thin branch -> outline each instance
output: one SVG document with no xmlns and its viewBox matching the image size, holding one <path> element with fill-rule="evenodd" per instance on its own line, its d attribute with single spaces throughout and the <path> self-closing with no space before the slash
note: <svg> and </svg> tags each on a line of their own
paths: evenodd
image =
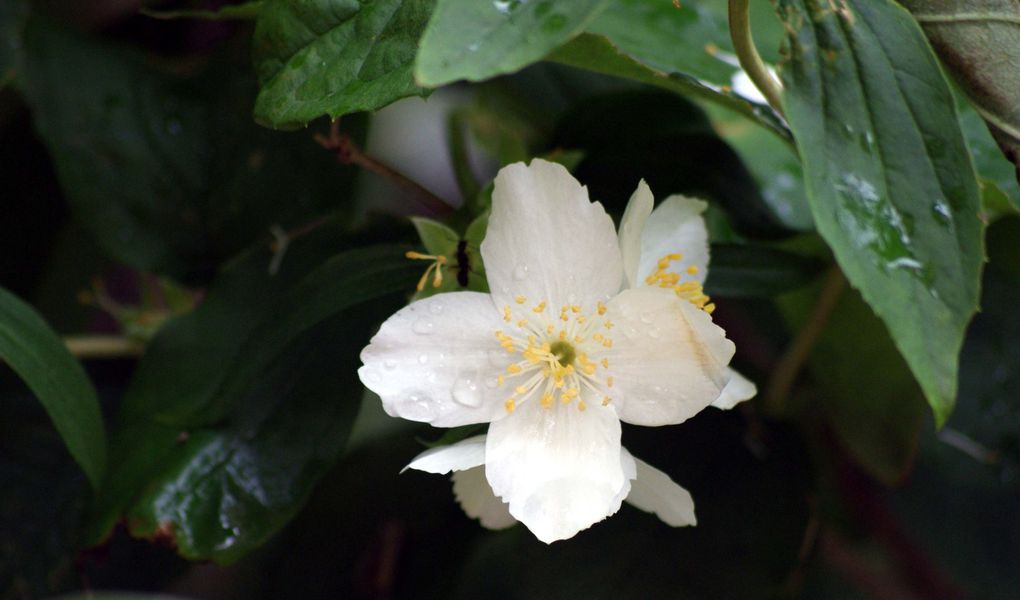
<svg viewBox="0 0 1020 600">
<path fill-rule="evenodd" d="M 135 341 L 123 336 L 115 335 L 73 335 L 64 338 L 65 345 L 74 356 L 84 359 L 127 358 L 140 356 L 144 350 L 144 346 Z"/>
<path fill-rule="evenodd" d="M 729 21 L 731 37 L 738 60 L 741 66 L 766 99 L 770 106 L 780 114 L 784 115 L 782 100 L 782 87 L 768 69 L 758 53 L 753 40 L 749 14 L 749 0 L 729 0 Z"/>
<path fill-rule="evenodd" d="M 799 373 L 809 357 L 814 346 L 824 329 L 846 286 L 846 280 L 839 267 L 834 265 L 828 273 L 814 308 L 808 320 L 779 361 L 769 382 L 764 400 L 766 411 L 771 414 L 781 414 Z"/>
<path fill-rule="evenodd" d="M 339 162 L 343 164 L 352 164 L 390 180 L 411 193 L 417 198 L 422 212 L 425 216 L 438 216 L 447 214 L 452 211 L 452 206 L 415 181 L 361 150 L 348 135 L 339 133 L 339 121 L 334 121 L 331 125 L 329 136 L 316 133 L 313 137 L 317 143 L 334 154 Z"/>
</svg>

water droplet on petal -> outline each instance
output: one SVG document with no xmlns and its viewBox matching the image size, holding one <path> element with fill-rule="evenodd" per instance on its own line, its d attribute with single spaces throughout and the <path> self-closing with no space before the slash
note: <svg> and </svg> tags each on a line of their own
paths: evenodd
<svg viewBox="0 0 1020 600">
<path fill-rule="evenodd" d="M 418 362 L 423 365 L 427 363 L 429 359 L 429 358 L 427 354 L 422 354 L 418 356 Z"/>
<path fill-rule="evenodd" d="M 385 370 L 391 371 L 394 370 L 397 366 L 397 365 L 396 361 L 392 360 L 385 360 L 383 364 Z"/>
<path fill-rule="evenodd" d="M 461 377 L 455 381 L 452 392 L 454 400 L 460 404 L 469 407 L 475 407 L 480 405 L 482 400 L 478 385 L 477 379 L 473 377 Z"/>
<path fill-rule="evenodd" d="M 485 381 L 485 385 L 490 389 L 495 389 L 498 385 L 498 379 L 495 377 L 488 377 Z"/>
<path fill-rule="evenodd" d="M 419 318 L 413 325 L 412 329 L 416 333 L 423 335 L 428 335 L 433 333 L 434 329 L 434 324 L 429 318 Z"/>
<path fill-rule="evenodd" d="M 435 315 L 439 315 L 443 312 L 444 308 L 443 304 L 439 302 L 433 302 L 430 306 L 430 312 Z"/>
<path fill-rule="evenodd" d="M 529 269 L 528 265 L 521 263 L 516 266 L 513 272 L 513 276 L 515 280 L 521 281 L 527 278 Z"/>
<path fill-rule="evenodd" d="M 416 391 L 408 394 L 405 400 L 399 403 L 398 407 L 398 414 L 405 418 L 412 420 L 427 420 L 431 417 L 433 417 L 435 412 L 431 398 L 426 393 Z"/>
</svg>

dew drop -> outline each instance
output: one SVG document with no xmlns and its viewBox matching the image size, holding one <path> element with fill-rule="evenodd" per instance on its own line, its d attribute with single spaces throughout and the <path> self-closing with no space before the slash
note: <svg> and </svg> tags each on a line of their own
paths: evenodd
<svg viewBox="0 0 1020 600">
<path fill-rule="evenodd" d="M 495 389 L 498 385 L 498 379 L 495 377 L 488 377 L 485 381 L 486 387 L 490 389 Z"/>
<path fill-rule="evenodd" d="M 429 308 L 430 312 L 434 315 L 440 315 L 443 311 L 445 307 L 442 303 L 438 302 L 431 303 Z"/>
<path fill-rule="evenodd" d="M 415 391 L 408 394 L 405 400 L 400 403 L 399 414 L 407 419 L 416 420 L 426 420 L 433 416 L 433 407 L 431 399 L 428 395 L 422 392 Z"/>
<path fill-rule="evenodd" d="M 396 361 L 390 360 L 385 360 L 383 364 L 385 370 L 391 371 L 395 369 L 396 369 L 397 365 Z"/>
<path fill-rule="evenodd" d="M 513 272 L 513 276 L 515 280 L 521 281 L 527 278 L 529 269 L 528 265 L 521 263 L 516 266 Z"/>
<path fill-rule="evenodd" d="M 428 363 L 429 359 L 428 355 L 426 354 L 422 354 L 418 356 L 418 362 L 423 365 Z"/>
<path fill-rule="evenodd" d="M 434 329 L 434 324 L 429 318 L 420 318 L 413 324 L 412 328 L 414 332 L 423 335 L 428 335 L 433 333 Z"/>
<path fill-rule="evenodd" d="M 480 406 L 482 400 L 478 385 L 477 379 L 470 377 L 461 377 L 455 381 L 452 393 L 455 401 L 465 406 L 472 407 Z"/>
</svg>

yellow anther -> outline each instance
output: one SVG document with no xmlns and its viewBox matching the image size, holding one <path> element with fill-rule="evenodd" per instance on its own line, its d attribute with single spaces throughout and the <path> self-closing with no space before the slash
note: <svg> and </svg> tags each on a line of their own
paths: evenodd
<svg viewBox="0 0 1020 600">
<path fill-rule="evenodd" d="M 552 393 L 544 393 L 540 401 L 542 408 L 547 409 L 551 408 L 553 404 L 554 398 Z"/>
<path fill-rule="evenodd" d="M 659 277 L 655 274 L 646 277 L 645 282 L 650 285 L 655 283 Z"/>
<path fill-rule="evenodd" d="M 506 400 L 504 405 L 507 412 L 511 413 L 515 410 L 516 406 L 516 402 L 515 402 L 514 398 L 509 398 L 511 399 Z"/>
<path fill-rule="evenodd" d="M 505 305 L 503 311 L 503 317 L 504 321 L 509 322 L 511 321 L 511 310 L 509 306 L 510 305 Z"/>
<path fill-rule="evenodd" d="M 716 305 L 714 303 L 710 303 L 706 305 L 705 305 L 703 309 L 707 314 L 711 315 L 714 311 L 716 309 Z"/>
<path fill-rule="evenodd" d="M 576 322 L 580 324 L 584 324 L 587 320 L 585 316 L 579 314 L 576 318 Z"/>
<path fill-rule="evenodd" d="M 515 298 L 515 302 L 518 304 L 524 304 L 526 301 L 526 297 L 522 295 L 517 295 Z"/>
<path fill-rule="evenodd" d="M 600 316 L 605 314 L 607 310 L 607 308 L 603 302 L 599 301 L 597 304 L 597 311 Z"/>
<path fill-rule="evenodd" d="M 683 255 L 679 253 L 674 253 L 667 255 L 667 258 L 672 261 L 682 260 L 683 259 Z"/>
<path fill-rule="evenodd" d="M 579 305 L 575 304 L 570 306 L 570 310 L 574 313 L 578 313 L 581 311 L 581 307 Z"/>
<path fill-rule="evenodd" d="M 602 401 L 602 405 L 604 406 L 608 406 L 612 400 L 610 396 L 604 396 Z"/>
<path fill-rule="evenodd" d="M 573 339 L 573 341 L 577 344 L 582 344 L 585 338 L 579 335 L 576 335 Z"/>
<path fill-rule="evenodd" d="M 607 387 L 613 387 L 614 379 L 612 376 L 608 376 L 606 381 Z"/>
<path fill-rule="evenodd" d="M 699 271 L 698 267 L 694 265 L 692 265 L 687 268 L 687 273 L 691 275 L 696 275 Z"/>
<path fill-rule="evenodd" d="M 552 334 L 554 332 L 555 328 L 555 326 L 551 324 L 550 324 L 546 326 L 546 331 L 548 334 Z"/>
<path fill-rule="evenodd" d="M 586 410 L 586 406 L 585 402 L 583 400 L 579 401 L 577 406 L 578 410 L 582 412 Z"/>
<path fill-rule="evenodd" d="M 554 376 L 554 387 L 557 388 L 562 388 L 565 384 L 563 379 L 562 376 Z"/>
<path fill-rule="evenodd" d="M 565 341 L 568 336 L 567 331 L 563 329 L 561 329 L 558 335 L 559 340 L 561 341 Z"/>
<path fill-rule="evenodd" d="M 546 302 L 544 301 L 542 302 L 541 302 L 532 309 L 534 313 L 541 313 L 545 310 L 546 306 Z"/>
<path fill-rule="evenodd" d="M 561 313 L 560 316 L 560 320 L 564 321 L 565 322 L 569 320 L 567 313 Z"/>
<path fill-rule="evenodd" d="M 597 333 L 593 334 L 592 339 L 597 342 L 601 342 L 604 338 L 604 336 L 600 333 Z"/>
<path fill-rule="evenodd" d="M 597 368 L 595 364 L 589 363 L 582 366 L 582 370 L 587 374 L 590 375 L 594 374 Z"/>
<path fill-rule="evenodd" d="M 525 394 L 528 390 L 528 388 L 522 385 L 521 386 L 517 386 L 515 389 L 515 393 L 521 395 Z"/>
<path fill-rule="evenodd" d="M 600 360 L 602 367 L 608 369 L 609 367 L 609 363 L 608 358 L 605 357 Z"/>
<path fill-rule="evenodd" d="M 670 263 L 668 256 L 661 259 L 657 262 L 657 266 L 659 270 L 664 270 L 668 268 Z"/>
<path fill-rule="evenodd" d="M 511 374 L 519 374 L 522 370 L 520 366 L 515 363 L 514 364 L 510 364 L 507 368 L 507 372 Z"/>
<path fill-rule="evenodd" d="M 517 321 L 517 326 L 521 328 L 523 328 L 527 325 L 528 321 L 525 319 L 521 319 Z"/>
<path fill-rule="evenodd" d="M 613 340 L 609 338 L 605 338 L 603 342 L 602 341 L 603 346 L 607 348 L 611 348 L 613 344 Z"/>
<path fill-rule="evenodd" d="M 504 375 L 501 374 L 497 376 L 497 386 L 501 386 L 505 383 L 505 379 Z"/>
</svg>

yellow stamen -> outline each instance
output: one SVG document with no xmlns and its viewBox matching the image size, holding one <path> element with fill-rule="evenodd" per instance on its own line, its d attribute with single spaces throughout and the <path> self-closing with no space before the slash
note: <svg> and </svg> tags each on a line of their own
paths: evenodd
<svg viewBox="0 0 1020 600">
<path fill-rule="evenodd" d="M 513 413 L 517 405 L 513 397 L 505 401 L 505 410 L 509 413 Z"/>
</svg>

